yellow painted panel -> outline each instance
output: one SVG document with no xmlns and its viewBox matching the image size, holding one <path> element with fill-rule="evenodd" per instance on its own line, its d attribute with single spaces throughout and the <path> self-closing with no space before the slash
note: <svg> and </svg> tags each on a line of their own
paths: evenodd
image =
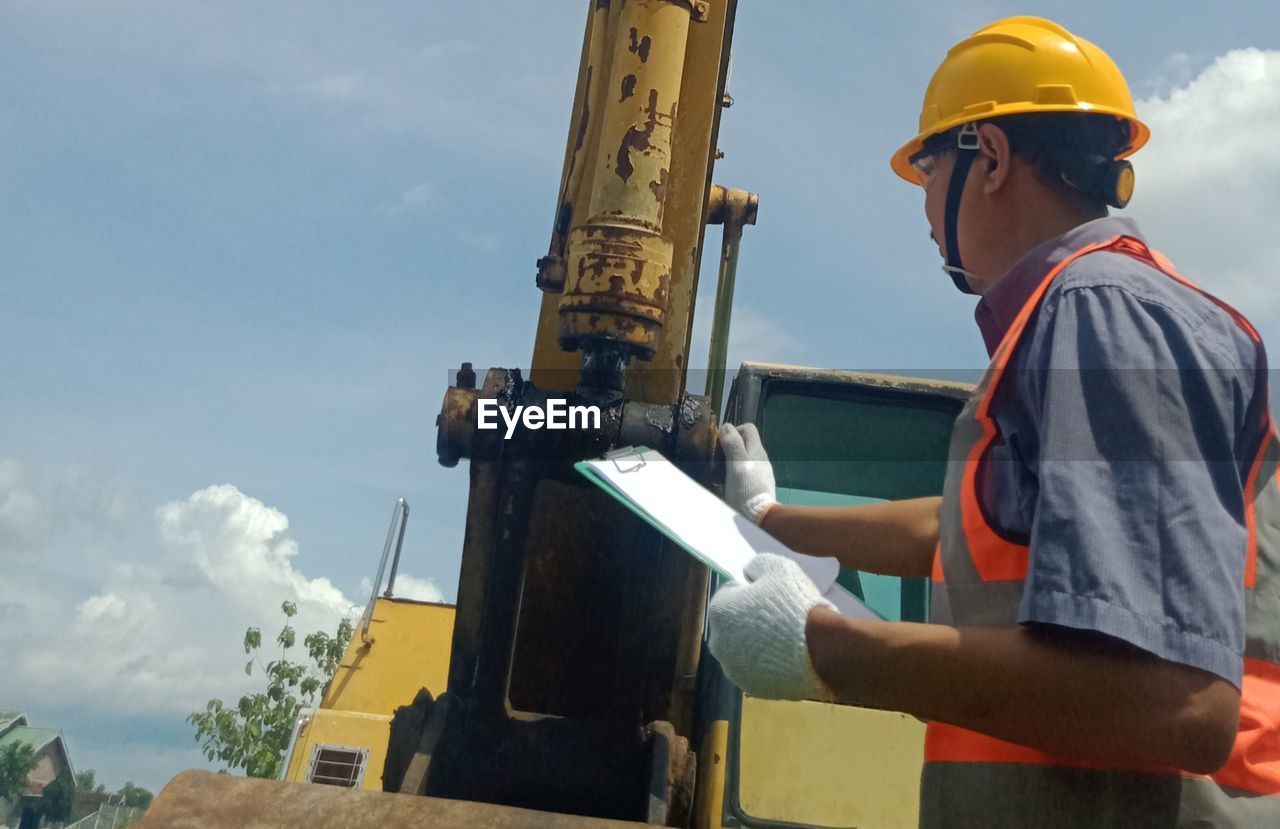
<svg viewBox="0 0 1280 829">
<path fill-rule="evenodd" d="M 729 723 L 724 720 L 717 720 L 711 724 L 705 736 L 697 758 L 697 785 L 695 794 L 694 829 L 719 829 L 722 825 L 723 806 L 726 772 Z"/>
<path fill-rule="evenodd" d="M 924 724 L 904 714 L 809 702 L 780 702 L 744 697 L 739 755 L 739 804 L 749 816 L 821 826 L 897 828 L 918 826 L 918 791 L 923 759 Z"/>
<path fill-rule="evenodd" d="M 322 745 L 367 749 L 369 753 L 361 788 L 376 791 L 382 791 L 382 778 L 389 738 L 391 716 L 364 714 L 342 711 L 318 710 L 309 719 L 297 738 L 285 779 L 294 782 L 305 782 L 312 755 L 316 747 Z"/>
<path fill-rule="evenodd" d="M 287 766 L 282 779 L 292 782 L 301 782 L 306 769 L 306 762 L 302 759 L 309 736 L 312 719 L 312 715 L 306 714 L 302 724 L 298 730 L 293 743 L 286 755 Z"/>
<path fill-rule="evenodd" d="M 397 707 L 410 704 L 420 688 L 426 687 L 436 698 L 446 689 L 455 614 L 454 606 L 399 599 L 377 598 L 370 627 L 371 644 L 363 643 L 358 629 L 349 644 L 332 683 L 321 704 L 321 708 L 391 716 Z"/>
</svg>

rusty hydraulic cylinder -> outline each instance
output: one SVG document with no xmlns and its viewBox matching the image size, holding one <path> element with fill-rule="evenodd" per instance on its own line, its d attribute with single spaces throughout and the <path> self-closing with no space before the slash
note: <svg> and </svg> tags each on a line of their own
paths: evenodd
<svg viewBox="0 0 1280 829">
<path fill-rule="evenodd" d="M 565 275 L 565 250 L 576 204 L 590 195 L 592 169 L 589 160 L 594 157 L 600 130 L 600 120 L 596 113 L 605 101 L 600 86 L 608 81 L 608 65 L 604 56 L 611 53 L 613 29 L 609 25 L 609 3 L 593 1 L 588 15 L 577 88 L 575 94 L 559 195 L 547 255 L 538 260 L 536 285 L 544 291 L 557 294 L 563 290 Z"/>
<path fill-rule="evenodd" d="M 571 350 L 588 350 L 605 343 L 646 360 L 652 357 L 658 342 L 669 297 L 673 247 L 661 234 L 671 165 L 671 140 L 676 117 L 692 11 L 690 6 L 671 0 L 631 0 L 616 7 L 616 24 L 610 14 L 614 37 L 608 81 L 600 97 L 604 102 L 587 222 L 569 231 L 563 295 L 559 303 L 561 347 Z"/>
</svg>

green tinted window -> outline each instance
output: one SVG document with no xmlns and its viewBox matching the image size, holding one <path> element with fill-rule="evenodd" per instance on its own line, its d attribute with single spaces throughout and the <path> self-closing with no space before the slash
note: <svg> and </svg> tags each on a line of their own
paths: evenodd
<svg viewBox="0 0 1280 829">
<path fill-rule="evenodd" d="M 957 400 L 850 385 L 775 383 L 766 384 L 760 422 L 763 439 L 774 465 L 781 503 L 829 506 L 921 497 L 941 494 L 952 424 L 959 407 Z M 906 579 L 844 570 L 838 581 L 887 619 L 923 621 L 926 617 L 927 585 L 924 579 Z"/>
<path fill-rule="evenodd" d="M 779 485 L 799 489 L 893 500 L 941 494 L 950 435 L 959 404 L 955 401 L 912 394 L 853 387 L 770 383 L 767 387 L 760 423 L 763 437 L 774 464 Z"/>
</svg>

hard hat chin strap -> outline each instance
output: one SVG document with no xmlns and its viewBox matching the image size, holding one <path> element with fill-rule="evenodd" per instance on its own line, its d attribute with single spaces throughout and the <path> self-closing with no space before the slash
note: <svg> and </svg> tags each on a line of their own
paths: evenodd
<svg viewBox="0 0 1280 829">
<path fill-rule="evenodd" d="M 948 185 L 945 207 L 944 232 L 946 243 L 946 258 L 943 269 L 952 279 L 958 289 L 965 294 L 976 294 L 966 277 L 971 275 L 963 267 L 958 244 L 958 219 L 961 201 L 971 166 L 978 154 L 977 123 L 970 123 L 963 126 L 957 136 L 957 156 Z"/>
</svg>

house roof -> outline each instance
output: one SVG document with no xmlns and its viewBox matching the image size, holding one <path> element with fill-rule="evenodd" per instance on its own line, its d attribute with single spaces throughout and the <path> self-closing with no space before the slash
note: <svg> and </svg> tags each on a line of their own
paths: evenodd
<svg viewBox="0 0 1280 829">
<path fill-rule="evenodd" d="M 38 752 L 56 740 L 60 740 L 61 736 L 59 731 L 51 729 L 33 728 L 25 726 L 19 726 L 11 729 L 0 736 L 0 748 L 15 743 L 26 743 L 32 746 L 34 750 Z"/>
<path fill-rule="evenodd" d="M 24 715 L 19 711 L 0 709 L 0 735 L 9 730 L 12 726 L 19 725 L 25 725 L 26 721 Z"/>
</svg>

